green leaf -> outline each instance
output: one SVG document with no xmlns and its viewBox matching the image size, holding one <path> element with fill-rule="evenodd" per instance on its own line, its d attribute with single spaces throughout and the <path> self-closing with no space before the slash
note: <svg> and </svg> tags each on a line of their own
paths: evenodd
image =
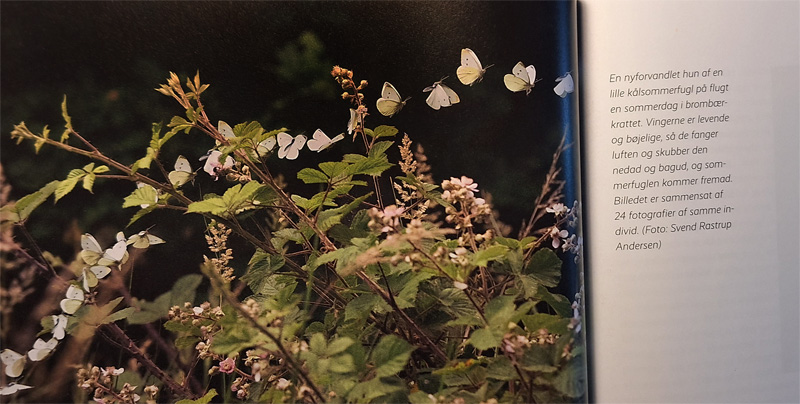
<svg viewBox="0 0 800 404">
<path fill-rule="evenodd" d="M 393 375 L 402 371 L 405 367 L 409 359 L 411 354 L 415 349 L 413 346 L 406 341 L 393 335 L 389 334 L 382 337 L 376 346 L 373 352 L 372 358 L 375 365 L 375 371 L 378 378 Z"/>
<path fill-rule="evenodd" d="M 390 312 L 391 308 L 381 297 L 375 294 L 365 293 L 352 299 L 347 305 L 345 309 L 345 319 L 348 320 L 365 319 L 369 317 L 370 313 L 374 311 L 379 314 Z"/>
<path fill-rule="evenodd" d="M 548 332 L 563 335 L 567 335 L 569 331 L 568 327 L 569 319 L 559 316 L 543 313 L 539 313 L 531 315 L 527 315 L 522 318 L 526 331 L 533 332 L 543 329 L 547 330 Z"/>
<path fill-rule="evenodd" d="M 377 377 L 365 382 L 359 383 L 347 394 L 348 402 L 370 402 L 375 399 L 405 389 L 404 382 L 400 379 L 395 377 L 383 379 Z"/>
<path fill-rule="evenodd" d="M 2 221 L 8 220 L 17 223 L 26 220 L 35 209 L 47 200 L 56 190 L 61 181 L 55 180 L 50 182 L 37 191 L 21 198 L 12 204 L 7 205 L 0 208 L 0 213 L 2 213 Z"/>
<path fill-rule="evenodd" d="M 135 189 L 129 196 L 124 198 L 123 208 L 134 207 L 139 207 L 142 205 L 148 205 L 152 206 L 157 203 L 158 197 L 156 189 L 150 185 L 146 185 Z"/>
<path fill-rule="evenodd" d="M 186 399 L 177 401 L 176 404 L 206 404 L 210 403 L 212 399 L 219 394 L 213 388 L 207 392 L 204 396 L 196 400 L 192 400 Z"/>
<path fill-rule="evenodd" d="M 478 266 L 486 266 L 490 260 L 491 261 L 496 260 L 503 257 L 508 251 L 508 247 L 501 245 L 497 244 L 489 247 L 485 249 L 477 251 L 471 258 L 472 264 Z"/>
<path fill-rule="evenodd" d="M 319 167 L 326 176 L 330 178 L 334 178 L 341 175 L 346 174 L 347 167 L 350 165 L 345 162 L 324 162 L 319 164 Z"/>
<path fill-rule="evenodd" d="M 158 205 L 151 205 L 151 206 L 141 209 L 134 214 L 131 218 L 126 227 L 129 227 L 138 220 L 144 216 L 150 213 L 158 208 Z"/>
<path fill-rule="evenodd" d="M 324 173 L 318 170 L 311 168 L 304 168 L 297 173 L 297 178 L 301 180 L 306 184 L 321 183 L 327 183 L 329 179 Z"/>
<path fill-rule="evenodd" d="M 560 280 L 562 262 L 552 250 L 544 248 L 534 253 L 525 269 L 525 273 L 530 275 L 541 284 L 548 287 L 553 287 L 557 286 Z"/>
<path fill-rule="evenodd" d="M 372 136 L 376 138 L 387 137 L 393 137 L 398 133 L 398 129 L 392 126 L 380 125 L 373 130 Z"/>
<path fill-rule="evenodd" d="M 93 173 L 88 173 L 83 179 L 82 183 L 82 187 L 86 190 L 90 192 L 92 192 L 92 188 L 94 184 L 96 177 L 97 176 Z"/>
<path fill-rule="evenodd" d="M 485 350 L 499 346 L 506 331 L 493 328 L 484 327 L 484 328 L 476 329 L 471 335 L 467 342 L 479 350 Z"/>
<path fill-rule="evenodd" d="M 252 291 L 257 294 L 266 294 L 274 288 L 269 284 L 272 275 L 284 266 L 285 260 L 282 256 L 270 254 L 258 249 L 251 258 L 248 264 L 248 272 L 240 279 L 244 282 L 246 282 Z"/>
<path fill-rule="evenodd" d="M 71 192 L 77 184 L 87 173 L 84 169 L 72 169 L 66 179 L 61 181 L 58 186 L 55 192 L 55 199 L 57 203 L 57 201 Z"/>
<path fill-rule="evenodd" d="M 512 364 L 509 358 L 505 356 L 497 356 L 490 359 L 487 368 L 487 377 L 491 379 L 505 381 L 511 381 L 519 378 L 519 376 L 514 369 Z"/>
<path fill-rule="evenodd" d="M 129 308 L 122 309 L 110 315 L 103 320 L 103 323 L 109 323 L 128 318 L 131 315 L 135 312 L 135 308 L 131 307 L 127 307 Z"/>
<path fill-rule="evenodd" d="M 65 94 L 61 106 L 62 117 L 65 122 L 65 129 L 60 140 L 61 143 L 65 143 L 68 140 L 70 133 L 74 131 L 72 125 L 71 117 L 69 115 L 67 111 L 67 98 Z"/>
<path fill-rule="evenodd" d="M 348 348 L 356 342 L 348 337 L 340 337 L 331 342 L 327 347 L 324 352 L 325 355 L 332 357 L 339 354 L 343 352 Z"/>
<path fill-rule="evenodd" d="M 571 303 L 565 296 L 551 293 L 544 287 L 540 285 L 534 298 L 538 299 L 547 303 L 556 311 L 556 313 L 563 317 L 572 317 L 572 312 Z"/>
<path fill-rule="evenodd" d="M 187 213 L 210 213 L 216 215 L 223 216 L 227 211 L 227 207 L 225 203 L 221 197 L 212 197 L 202 201 L 193 202 L 188 206 Z"/>
<path fill-rule="evenodd" d="M 327 210 L 320 212 L 317 221 L 318 228 L 324 232 L 328 230 L 335 225 L 341 223 L 341 218 L 360 206 L 362 202 L 373 194 L 369 193 L 358 198 L 347 204 L 337 208 Z"/>
<path fill-rule="evenodd" d="M 574 357 L 552 380 L 552 385 L 560 392 L 568 397 L 575 398 L 583 396 L 587 390 L 587 381 L 584 367 L 580 357 Z"/>
</svg>

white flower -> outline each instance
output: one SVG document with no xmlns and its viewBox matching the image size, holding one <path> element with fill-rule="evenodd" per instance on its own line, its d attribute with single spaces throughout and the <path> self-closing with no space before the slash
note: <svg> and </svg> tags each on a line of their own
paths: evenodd
<svg viewBox="0 0 800 404">
<path fill-rule="evenodd" d="M 546 208 L 546 211 L 550 213 L 554 213 L 556 216 L 560 216 L 570 212 L 570 209 L 566 207 L 563 203 L 557 203 L 555 204 L 554 204 L 550 207 Z"/>
<path fill-rule="evenodd" d="M 234 160 L 230 156 L 226 156 L 225 163 L 220 163 L 219 159 L 222 153 L 216 150 L 211 150 L 207 156 L 205 164 L 203 170 L 216 179 L 218 179 L 218 172 L 229 169 L 234 166 Z"/>
<path fill-rule="evenodd" d="M 549 235 L 552 239 L 552 247 L 558 249 L 561 244 L 561 239 L 566 238 L 570 233 L 566 230 L 560 230 L 555 226 L 550 229 Z"/>
</svg>

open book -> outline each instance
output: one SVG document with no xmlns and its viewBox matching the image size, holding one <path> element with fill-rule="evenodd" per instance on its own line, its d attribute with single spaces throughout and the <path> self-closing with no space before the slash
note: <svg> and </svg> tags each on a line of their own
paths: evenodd
<svg viewBox="0 0 800 404">
<path fill-rule="evenodd" d="M 255 147 L 279 167 L 295 168 L 304 158 L 329 159 L 356 149 L 350 135 L 368 113 L 370 125 L 392 125 L 426 147 L 435 175 L 454 180 L 468 192 L 473 180 L 493 196 L 494 206 L 520 222 L 527 219 L 555 150 L 562 144 L 557 170 L 564 187 L 549 213 L 582 212 L 581 221 L 564 234 L 551 223 L 535 234 L 565 262 L 546 285 L 566 297 L 560 303 L 564 332 L 579 341 L 562 352 L 583 354 L 575 377 L 553 377 L 554 367 L 528 363 L 529 386 L 514 381 L 522 371 L 444 355 L 437 359 L 454 386 L 438 398 L 413 383 L 375 384 L 396 395 L 382 395 L 363 382 L 361 401 L 384 397 L 412 397 L 419 402 L 459 402 L 449 394 L 461 387 L 469 399 L 507 389 L 511 398 L 521 387 L 558 390 L 556 397 L 603 402 L 800 402 L 800 67 L 800 3 L 796 1 L 580 1 L 552 2 L 436 2 L 194 3 L 170 3 L 157 13 L 133 3 L 105 7 L 99 18 L 120 24 L 104 34 L 112 44 L 93 48 L 110 70 L 129 72 L 139 40 L 154 47 L 146 53 L 170 55 L 157 65 L 200 71 L 213 85 L 206 111 L 233 124 L 219 124 L 217 143 L 243 136 L 245 118 L 303 133 L 295 136 L 282 132 Z M 4 62 L 4 89 L 14 90 L 7 77 L 34 83 L 43 78 L 24 75 L 34 60 L 48 74 L 64 67 L 49 65 L 48 41 L 6 27 L 20 38 L 4 39 L 4 53 L 26 56 L 19 64 Z M 501 357 L 509 315 L 498 303 L 501 321 L 491 327 L 463 320 L 460 335 L 437 334 L 437 338 L 454 338 L 453 352 L 472 344 L 477 357 Z M 370 99 L 345 127 L 346 102 L 324 92 L 332 78 L 315 76 L 315 65 L 323 65 L 325 76 L 334 63 L 354 70 L 370 84 L 357 87 Z M 3 5 L 9 26 L 29 12 L 40 26 L 50 27 L 68 12 L 69 27 L 95 27 L 87 8 L 76 11 L 65 3 L 53 3 L 51 16 L 21 4 Z M 180 188 L 205 175 L 194 158 L 179 156 L 167 178 L 167 188 Z M 231 167 L 207 137 L 180 153 L 207 153 L 205 171 L 216 179 L 218 171 Z M 404 370 L 413 347 L 398 343 L 401 359 L 377 372 L 385 377 L 410 376 L 421 369 Z M 365 300 L 346 313 L 365 322 L 372 312 L 389 313 L 382 300 Z M 61 305 L 71 315 L 84 304 L 81 286 L 73 283 Z M 5 353 L 6 376 L 21 377 L 25 355 Z M 92 61 L 80 46 L 63 46 L 72 66 Z M 469 273 L 446 281 L 457 296 L 470 287 Z M 111 84 L 101 83 L 106 102 L 113 104 L 121 95 Z M 521 296 L 552 304 L 531 292 L 545 285 L 536 278 Z M 197 199 L 185 203 L 191 213 L 214 213 Z M 162 202 L 153 188 L 153 198 L 127 203 L 134 209 Z M 434 283 L 423 277 L 408 287 L 412 309 L 419 284 Z M 83 251 L 105 256 L 97 241 L 85 241 Z M 360 382 L 376 380 L 374 356 Z M 309 184 L 325 184 L 327 172 L 316 178 L 305 172 Z M 117 239 L 119 262 L 131 240 Z M 471 380 L 468 366 L 475 366 L 481 379 Z M 36 348 L 32 357 L 46 357 L 45 348 Z M 154 233 L 175 230 L 159 224 Z M 6 165 L 21 157 L 4 155 Z M 317 393 L 319 401 L 337 396 Z M 22 387 L 8 385 L 9 396 Z M 122 56 L 107 50 L 120 46 Z M 103 126 L 85 132 L 105 133 Z M 111 269 L 98 265 L 105 277 Z"/>
</svg>

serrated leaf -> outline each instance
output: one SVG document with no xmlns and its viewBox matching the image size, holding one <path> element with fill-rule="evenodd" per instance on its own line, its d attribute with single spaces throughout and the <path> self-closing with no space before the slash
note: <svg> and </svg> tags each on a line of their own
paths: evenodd
<svg viewBox="0 0 800 404">
<path fill-rule="evenodd" d="M 97 176 L 93 173 L 89 173 L 83 177 L 82 186 L 86 191 L 92 192 L 92 190 L 96 177 Z"/>
<path fill-rule="evenodd" d="M 332 178 L 341 175 L 345 173 L 349 164 L 342 162 L 324 162 L 319 164 L 320 169 L 327 177 Z"/>
<path fill-rule="evenodd" d="M 405 388 L 402 380 L 396 377 L 383 379 L 377 377 L 368 381 L 359 383 L 349 392 L 347 397 L 349 402 L 370 402 L 377 398 L 382 397 L 397 391 L 404 390 Z"/>
<path fill-rule="evenodd" d="M 348 303 L 345 309 L 345 320 L 355 320 L 368 318 L 373 311 L 379 314 L 390 312 L 391 308 L 380 296 L 373 294 L 365 293 L 354 298 Z"/>
<path fill-rule="evenodd" d="M 206 404 L 210 403 L 212 399 L 219 394 L 213 388 L 207 392 L 204 396 L 195 400 L 191 400 L 187 399 L 177 401 L 176 404 Z"/>
<path fill-rule="evenodd" d="M 158 208 L 158 206 L 156 205 L 152 205 L 148 207 L 141 209 L 134 214 L 131 218 L 126 227 L 129 227 L 138 220 Z"/>
<path fill-rule="evenodd" d="M 373 352 L 372 359 L 375 365 L 375 370 L 377 378 L 395 375 L 404 369 L 409 359 L 411 354 L 416 349 L 406 341 L 393 335 L 389 334 L 382 337 L 376 346 Z"/>
<path fill-rule="evenodd" d="M 258 249 L 251 258 L 248 264 L 248 272 L 240 279 L 247 284 L 255 294 L 267 294 L 274 288 L 269 283 L 272 276 L 275 272 L 284 266 L 285 260 L 282 256 L 270 254 Z"/>
<path fill-rule="evenodd" d="M 103 319 L 103 324 L 109 323 L 128 318 L 131 315 L 135 312 L 135 308 L 131 307 L 127 307 L 129 308 L 122 309 L 116 312 L 115 312 Z"/>
<path fill-rule="evenodd" d="M 348 337 L 340 337 L 329 343 L 325 351 L 325 355 L 332 357 L 344 351 L 356 342 Z"/>
<path fill-rule="evenodd" d="M 62 135 L 60 142 L 62 143 L 66 142 L 70 134 L 73 130 L 71 118 L 67 111 L 67 97 L 68 96 L 64 95 L 61 107 L 62 118 L 64 119 L 65 123 L 65 130 Z"/>
<path fill-rule="evenodd" d="M 565 296 L 551 293 L 544 287 L 540 285 L 534 298 L 538 299 L 547 303 L 556 311 L 556 313 L 563 317 L 572 317 L 572 312 L 571 303 Z"/>
<path fill-rule="evenodd" d="M 55 180 L 50 182 L 36 192 L 27 195 L 21 198 L 12 204 L 4 206 L 0 211 L 3 213 L 3 221 L 9 220 L 15 222 L 21 222 L 27 219 L 34 210 L 43 203 L 55 192 L 60 182 L 61 181 Z M 8 213 L 8 217 L 4 216 Z"/>
<path fill-rule="evenodd" d="M 382 172 L 393 166 L 393 164 L 389 162 L 387 156 L 382 153 L 373 154 L 372 151 L 369 156 L 353 155 L 345 155 L 346 161 L 353 163 L 347 169 L 348 175 L 367 175 L 376 176 L 382 174 Z"/>
<path fill-rule="evenodd" d="M 387 137 L 393 137 L 398 133 L 398 129 L 392 126 L 384 125 L 380 125 L 373 130 L 372 136 L 376 138 Z"/>
<path fill-rule="evenodd" d="M 341 223 L 341 218 L 360 206 L 362 202 L 372 195 L 371 192 L 358 198 L 347 204 L 340 207 L 323 211 L 318 215 L 317 221 L 318 227 L 324 232 L 328 230 L 335 225 Z"/>
<path fill-rule="evenodd" d="M 511 381 L 519 378 L 519 376 L 516 372 L 509 358 L 505 356 L 497 356 L 490 359 L 487 368 L 487 377 L 491 379 L 505 381 Z"/>
<path fill-rule="evenodd" d="M 562 262 L 552 250 L 544 248 L 534 253 L 525 269 L 525 273 L 531 276 L 541 284 L 548 287 L 553 287 L 557 286 L 560 280 Z"/>
<path fill-rule="evenodd" d="M 227 207 L 222 198 L 220 197 L 214 197 L 201 201 L 197 201 L 190 204 L 187 208 L 187 213 L 209 213 L 222 216 L 227 212 Z"/>
<path fill-rule="evenodd" d="M 135 189 L 129 196 L 125 197 L 122 207 L 124 208 L 133 207 L 139 207 L 142 205 L 154 205 L 158 198 L 157 192 L 155 188 L 148 185 Z"/>
<path fill-rule="evenodd" d="M 499 346 L 505 333 L 504 330 L 501 330 L 485 327 L 484 328 L 476 329 L 470 336 L 467 342 L 479 350 L 485 350 L 497 347 Z"/>
<path fill-rule="evenodd" d="M 81 177 L 76 176 L 74 177 L 68 177 L 67 179 L 60 181 L 55 191 L 55 200 L 56 202 L 71 192 L 77 184 L 81 179 Z M 82 170 L 77 170 L 82 172 Z"/>
<path fill-rule="evenodd" d="M 327 183 L 329 179 L 324 173 L 318 170 L 311 168 L 304 168 L 297 173 L 297 178 L 301 180 L 306 184 L 323 183 Z"/>
<path fill-rule="evenodd" d="M 488 262 L 502 258 L 508 251 L 508 247 L 501 245 L 497 244 L 489 247 L 485 249 L 477 251 L 471 258 L 472 264 L 478 266 L 486 266 Z"/>
</svg>

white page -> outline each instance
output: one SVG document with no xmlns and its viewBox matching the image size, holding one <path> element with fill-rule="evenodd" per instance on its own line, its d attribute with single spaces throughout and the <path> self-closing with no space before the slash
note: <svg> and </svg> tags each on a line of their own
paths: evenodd
<svg viewBox="0 0 800 404">
<path fill-rule="evenodd" d="M 580 3 L 582 108 L 588 289 L 594 398 L 599 402 L 800 402 L 800 241 L 799 200 L 800 184 L 799 66 L 800 1 L 586 1 Z M 685 120 L 650 126 L 647 118 Z M 691 131 L 708 132 L 709 139 L 692 139 Z M 681 168 L 686 162 L 686 171 L 659 171 L 659 166 Z M 626 107 L 652 108 L 644 112 L 624 112 Z M 665 201 L 670 194 L 693 199 Z M 638 136 L 645 141 L 636 145 L 628 136 Z M 664 233 L 642 233 L 649 226 Z M 633 89 L 649 90 L 649 95 L 637 95 Z M 655 156 L 659 150 L 680 155 Z M 647 143 L 659 134 L 661 141 Z M 676 140 L 666 140 L 674 131 Z M 690 137 L 681 140 L 684 130 Z"/>
</svg>

